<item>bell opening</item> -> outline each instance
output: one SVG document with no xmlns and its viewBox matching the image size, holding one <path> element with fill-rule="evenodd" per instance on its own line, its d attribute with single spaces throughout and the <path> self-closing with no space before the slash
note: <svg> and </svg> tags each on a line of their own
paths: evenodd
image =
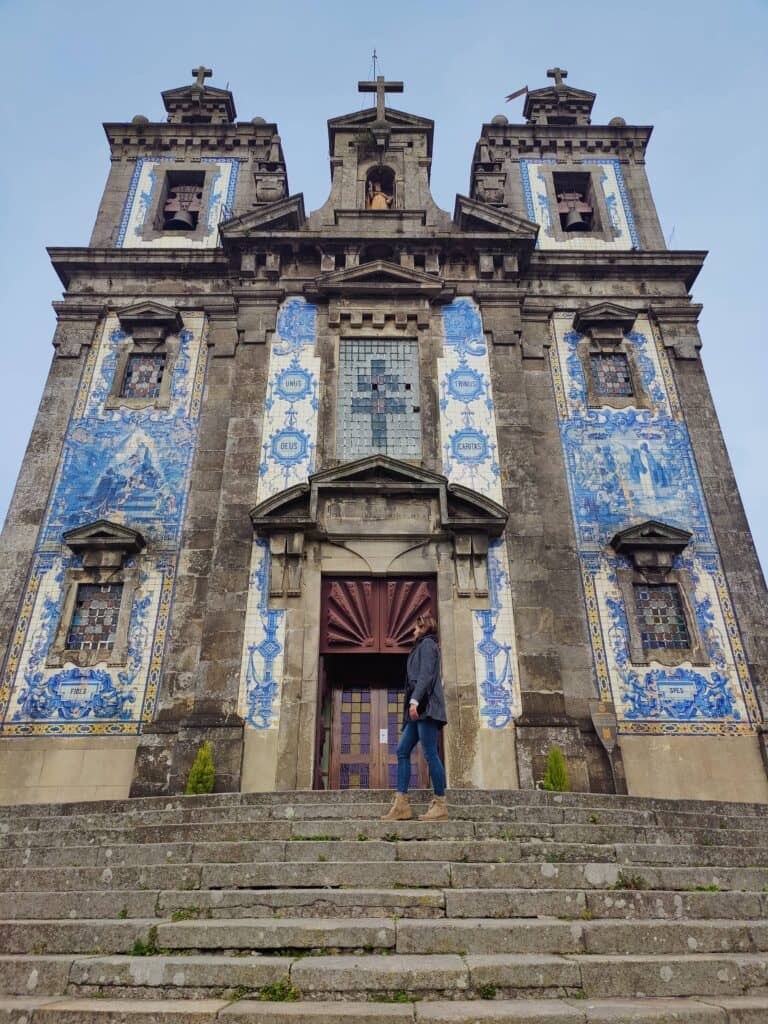
<svg viewBox="0 0 768 1024">
<path fill-rule="evenodd" d="M 179 172 L 169 171 L 166 176 L 164 201 L 162 207 L 162 230 L 191 232 L 197 229 L 203 198 L 205 177 L 204 172 Z"/>
</svg>

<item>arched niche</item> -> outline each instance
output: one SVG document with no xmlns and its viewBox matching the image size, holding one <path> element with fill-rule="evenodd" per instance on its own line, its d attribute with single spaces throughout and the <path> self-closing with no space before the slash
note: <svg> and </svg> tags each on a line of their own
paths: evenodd
<svg viewBox="0 0 768 1024">
<path fill-rule="evenodd" d="M 365 208 L 374 211 L 383 211 L 396 208 L 396 186 L 395 173 L 393 169 L 384 165 L 378 164 L 370 168 L 366 176 L 365 195 Z"/>
</svg>

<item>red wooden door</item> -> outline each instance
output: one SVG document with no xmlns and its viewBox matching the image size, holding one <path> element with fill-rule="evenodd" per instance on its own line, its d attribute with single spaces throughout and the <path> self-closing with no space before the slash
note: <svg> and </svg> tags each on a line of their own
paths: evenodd
<svg viewBox="0 0 768 1024">
<path fill-rule="evenodd" d="M 430 614 L 437 618 L 435 583 L 433 579 L 422 577 L 362 578 L 348 577 L 344 578 L 328 577 L 323 580 L 321 624 L 321 653 L 407 653 L 412 645 L 412 630 L 419 615 Z"/>
</svg>

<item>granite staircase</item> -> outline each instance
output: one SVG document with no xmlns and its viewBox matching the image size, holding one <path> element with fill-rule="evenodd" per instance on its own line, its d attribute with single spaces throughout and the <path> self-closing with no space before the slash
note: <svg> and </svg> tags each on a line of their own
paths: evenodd
<svg viewBox="0 0 768 1024">
<path fill-rule="evenodd" d="M 381 823 L 388 793 L 309 792 L 146 799 L 105 803 L 0 808 L 0 1024 L 202 1024 L 211 1021 L 269 1024 L 539 1022 L 550 1024 L 766 1024 L 768 1020 L 768 838 L 766 806 L 665 801 L 583 794 L 455 791 L 448 795 L 452 818 L 448 823 Z"/>
</svg>

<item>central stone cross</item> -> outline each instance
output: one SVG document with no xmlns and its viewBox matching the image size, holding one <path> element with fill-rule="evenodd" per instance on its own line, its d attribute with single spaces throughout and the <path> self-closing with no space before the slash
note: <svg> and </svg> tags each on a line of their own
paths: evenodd
<svg viewBox="0 0 768 1024">
<path fill-rule="evenodd" d="M 362 81 L 358 82 L 358 91 L 362 93 L 370 93 L 375 92 L 377 96 L 376 109 L 377 107 L 377 120 L 385 121 L 385 93 L 390 92 L 403 93 L 405 84 L 401 81 L 385 81 L 384 76 L 377 76 L 375 81 Z"/>
<path fill-rule="evenodd" d="M 203 64 L 197 68 L 192 70 L 192 75 L 196 77 L 196 86 L 200 88 L 205 88 L 205 79 L 212 77 L 212 69 L 206 68 Z"/>
<path fill-rule="evenodd" d="M 551 69 L 548 69 L 546 73 L 547 77 L 554 78 L 555 82 L 555 88 L 560 88 L 563 83 L 563 79 L 567 77 L 568 73 L 567 70 L 556 67 Z"/>
</svg>

